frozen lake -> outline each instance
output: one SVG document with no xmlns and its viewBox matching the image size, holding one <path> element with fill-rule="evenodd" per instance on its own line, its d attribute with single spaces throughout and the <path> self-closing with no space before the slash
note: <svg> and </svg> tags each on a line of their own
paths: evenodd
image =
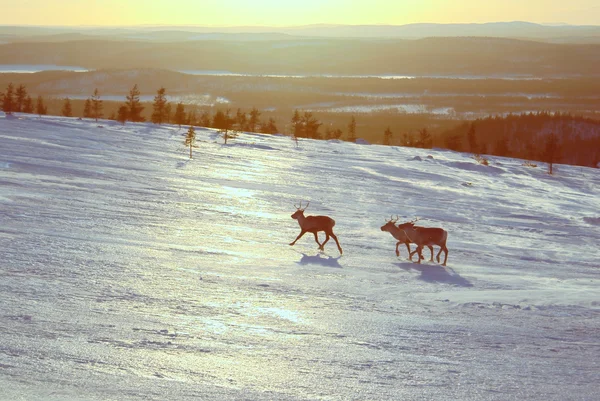
<svg viewBox="0 0 600 401">
<path fill-rule="evenodd" d="M 0 400 L 457 400 L 596 400 L 600 378 L 600 254 L 600 170 L 560 165 L 556 176 L 548 176 L 542 168 L 524 167 L 521 160 L 492 158 L 490 166 L 478 165 L 469 155 L 454 152 L 300 139 L 298 146 L 289 137 L 245 134 L 225 146 L 215 131 L 197 128 L 198 140 L 192 161 L 182 141 L 187 128 L 30 116 L 5 118 L 0 112 Z M 426 260 L 421 265 L 408 261 L 404 246 L 397 258 L 394 238 L 379 229 L 391 214 L 448 230 L 448 268 Z M 288 246 L 301 230 L 290 217 L 299 201 L 311 201 L 307 213 L 333 216 L 344 256 L 329 242 L 321 253 L 309 234 L 292 247 Z"/>
</svg>

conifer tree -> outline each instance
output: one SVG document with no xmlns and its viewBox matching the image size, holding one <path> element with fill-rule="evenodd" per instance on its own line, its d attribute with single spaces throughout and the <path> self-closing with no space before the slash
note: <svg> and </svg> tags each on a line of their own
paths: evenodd
<svg viewBox="0 0 600 401">
<path fill-rule="evenodd" d="M 238 131 L 242 131 L 246 128 L 247 122 L 247 120 L 246 113 L 242 112 L 238 107 L 235 118 L 235 122 Z"/>
<path fill-rule="evenodd" d="M 32 114 L 34 110 L 33 101 L 31 97 L 32 96 L 27 96 L 24 101 L 22 111 L 24 113 Z"/>
<path fill-rule="evenodd" d="M 118 110 L 117 117 L 117 121 L 121 122 L 124 126 L 128 118 L 129 112 L 129 110 L 127 106 L 125 105 L 121 105 Z"/>
<path fill-rule="evenodd" d="M 322 124 L 309 112 L 305 112 L 301 119 L 301 123 L 304 133 L 307 138 L 317 139 L 321 139 L 321 135 L 318 131 Z"/>
<path fill-rule="evenodd" d="M 256 128 L 259 123 L 259 119 L 261 114 L 259 110 L 254 107 L 253 107 L 251 111 L 250 112 L 250 117 L 248 120 L 247 126 L 247 130 L 250 132 L 255 132 Z"/>
<path fill-rule="evenodd" d="M 133 122 L 142 122 L 146 120 L 140 115 L 144 108 L 141 104 L 140 99 L 140 93 L 136 83 L 126 97 L 126 104 L 128 108 L 128 119 Z"/>
<path fill-rule="evenodd" d="M 352 116 L 351 121 L 348 126 L 348 141 L 353 142 L 357 141 L 356 140 L 356 121 L 354 116 Z"/>
<path fill-rule="evenodd" d="M 84 104 L 83 117 L 86 118 L 90 118 L 92 115 L 92 104 L 90 99 L 89 98 L 87 98 Z"/>
<path fill-rule="evenodd" d="M 545 150 L 543 154 L 544 161 L 548 163 L 548 174 L 552 175 L 554 171 L 553 164 L 556 163 L 559 157 L 559 142 L 558 137 L 555 133 L 551 133 L 551 134 L 547 136 L 545 143 Z"/>
<path fill-rule="evenodd" d="M 152 123 L 161 125 L 164 122 L 168 121 L 167 116 L 167 106 L 166 91 L 164 87 L 162 87 L 157 91 L 157 95 L 154 98 L 153 108 L 153 112 L 151 118 Z"/>
<path fill-rule="evenodd" d="M 228 108 L 225 112 L 219 110 L 215 115 L 213 121 L 213 127 L 219 129 L 224 140 L 224 143 L 227 144 L 228 139 L 237 137 L 237 135 L 229 132 L 231 128 L 233 121 L 229 115 L 230 111 Z"/>
<path fill-rule="evenodd" d="M 22 84 L 17 87 L 15 94 L 15 110 L 13 111 L 19 112 L 23 112 L 24 110 L 24 104 L 27 97 L 27 94 L 26 87 Z"/>
<path fill-rule="evenodd" d="M 275 120 L 271 117 L 268 121 L 261 129 L 263 133 L 270 134 L 276 134 L 278 131 Z"/>
<path fill-rule="evenodd" d="M 71 103 L 69 98 L 67 97 L 64 102 L 63 107 L 61 112 L 62 116 L 67 117 L 72 117 L 72 108 Z"/>
<path fill-rule="evenodd" d="M 96 120 L 94 121 L 98 121 L 98 119 L 103 117 L 103 102 L 104 101 L 100 100 L 100 96 L 97 88 L 96 87 L 92 96 L 91 101 L 91 108 L 92 116 L 90 116 Z"/>
<path fill-rule="evenodd" d="M 36 112 L 40 117 L 47 114 L 47 108 L 44 103 L 43 99 L 41 95 L 39 95 L 37 99 L 36 106 Z"/>
<path fill-rule="evenodd" d="M 433 143 L 433 140 L 427 128 L 422 128 L 424 129 L 419 130 L 419 137 L 417 143 L 417 147 L 422 148 L 431 148 Z"/>
<path fill-rule="evenodd" d="M 181 129 L 181 125 L 185 123 L 186 119 L 186 116 L 184 106 L 181 102 L 179 102 L 176 107 L 176 109 L 174 117 L 174 123 L 178 125 Z"/>
<path fill-rule="evenodd" d="M 293 135 L 296 139 L 297 138 L 305 136 L 303 134 L 302 119 L 298 110 L 295 110 L 292 118 L 291 121 L 293 131 Z"/>
<path fill-rule="evenodd" d="M 12 83 L 9 83 L 7 87 L 6 92 L 3 97 L 2 100 L 2 109 L 7 115 L 12 113 L 15 109 L 14 91 L 14 87 Z"/>
<path fill-rule="evenodd" d="M 201 116 L 200 119 L 200 126 L 206 127 L 210 127 L 211 126 L 210 115 L 207 111 L 204 111 Z"/>
<path fill-rule="evenodd" d="M 187 146 L 189 146 L 190 152 L 190 159 L 192 159 L 192 149 L 194 142 L 195 144 L 196 136 L 195 131 L 193 126 L 190 126 L 187 133 L 184 143 Z"/>
<path fill-rule="evenodd" d="M 391 127 L 387 127 L 384 133 L 383 144 L 386 145 L 391 145 L 392 142 L 392 138 L 393 134 L 390 128 Z"/>
<path fill-rule="evenodd" d="M 471 123 L 469 130 L 467 134 L 467 138 L 469 146 L 469 151 L 472 153 L 477 153 L 478 150 L 477 145 L 477 141 L 475 127 L 474 123 Z"/>
</svg>

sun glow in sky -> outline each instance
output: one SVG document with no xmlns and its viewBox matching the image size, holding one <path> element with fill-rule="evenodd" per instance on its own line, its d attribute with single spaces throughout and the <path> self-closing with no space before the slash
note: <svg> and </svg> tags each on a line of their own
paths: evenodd
<svg viewBox="0 0 600 401">
<path fill-rule="evenodd" d="M 256 25 L 273 26 L 288 26 L 324 23 L 337 24 L 390 24 L 397 25 L 422 22 L 443 23 L 477 23 L 501 21 L 527 21 L 541 23 L 559 23 L 600 25 L 600 2 L 596 0 L 430 0 L 52 0 L 0 0 L 0 25 L 90 25 L 94 26 L 152 25 L 252 26 Z"/>
</svg>

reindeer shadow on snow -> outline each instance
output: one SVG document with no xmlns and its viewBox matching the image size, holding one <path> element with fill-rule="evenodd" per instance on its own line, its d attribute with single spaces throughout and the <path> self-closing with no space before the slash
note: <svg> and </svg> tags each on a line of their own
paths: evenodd
<svg viewBox="0 0 600 401">
<path fill-rule="evenodd" d="M 301 265 L 317 265 L 334 268 L 343 268 L 339 262 L 341 256 L 336 257 L 328 256 L 324 255 L 320 253 L 313 256 L 302 253 L 302 258 L 297 263 Z"/>
<path fill-rule="evenodd" d="M 451 268 L 446 266 L 427 264 L 419 264 L 411 262 L 395 263 L 395 265 L 408 272 L 415 271 L 420 272 L 419 280 L 431 283 L 437 283 L 448 284 L 461 287 L 473 287 L 473 284 L 468 280 L 458 274 Z"/>
</svg>

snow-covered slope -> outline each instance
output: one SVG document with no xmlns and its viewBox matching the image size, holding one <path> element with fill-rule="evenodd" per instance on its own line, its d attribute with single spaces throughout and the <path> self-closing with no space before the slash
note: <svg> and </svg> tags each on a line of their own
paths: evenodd
<svg viewBox="0 0 600 401">
<path fill-rule="evenodd" d="M 600 179 L 599 170 L 560 165 L 554 177 L 510 159 L 494 159 L 490 166 L 479 165 L 466 154 L 301 139 L 298 146 L 287 137 L 244 134 L 225 147 L 214 131 L 198 129 L 198 145 L 191 161 L 182 142 L 186 127 L 80 121 L 67 118 L 0 115 L 0 400 L 191 400 L 256 399 L 283 400 L 419 400 L 596 399 L 600 373 Z M 393 238 L 379 228 L 391 214 L 410 219 L 420 216 L 422 225 L 443 227 L 449 232 L 447 269 L 429 261 L 420 265 L 408 261 L 404 246 L 398 259 Z M 301 231 L 291 216 L 300 201 L 311 201 L 306 213 L 333 216 L 344 254 L 340 257 L 332 241 L 321 254 L 310 234 L 291 247 L 287 244 Z"/>
</svg>

